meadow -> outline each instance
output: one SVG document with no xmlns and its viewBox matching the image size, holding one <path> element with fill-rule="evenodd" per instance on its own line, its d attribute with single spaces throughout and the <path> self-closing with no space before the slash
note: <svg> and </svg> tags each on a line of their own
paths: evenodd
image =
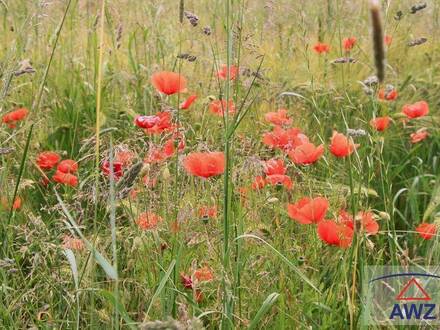
<svg viewBox="0 0 440 330">
<path fill-rule="evenodd" d="M 417 2 L 410 0 L 357 1 L 341 0 L 145 0 L 0 0 L 0 75 L 0 328 L 10 329 L 354 329 L 362 327 L 364 265 L 385 265 L 423 267 L 440 264 L 439 234 L 440 205 L 440 1 Z"/>
</svg>

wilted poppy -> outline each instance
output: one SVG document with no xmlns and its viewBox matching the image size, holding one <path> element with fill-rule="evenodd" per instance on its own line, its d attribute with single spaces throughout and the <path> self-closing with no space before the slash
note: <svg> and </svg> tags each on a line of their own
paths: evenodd
<svg viewBox="0 0 440 330">
<path fill-rule="evenodd" d="M 354 144 L 351 140 L 341 133 L 334 131 L 333 134 L 331 141 L 330 149 L 331 153 L 337 157 L 345 157 L 349 155 L 359 146 L 358 144 Z"/>
<path fill-rule="evenodd" d="M 437 233 L 437 226 L 436 224 L 422 223 L 416 228 L 416 230 L 421 237 L 426 240 L 429 240 L 433 238 Z"/>
<path fill-rule="evenodd" d="M 285 175 L 287 170 L 282 159 L 274 159 L 274 158 L 267 161 L 263 162 L 263 167 L 264 171 L 267 176 L 274 175 Z"/>
<path fill-rule="evenodd" d="M 235 112 L 235 105 L 233 101 L 231 99 L 227 104 L 226 100 L 215 100 L 210 103 L 209 108 L 211 112 L 211 113 L 215 114 L 219 116 L 224 116 L 225 113 L 228 106 L 228 113 L 230 114 L 234 114 Z"/>
<path fill-rule="evenodd" d="M 429 112 L 429 106 L 427 102 L 424 101 L 420 101 L 413 104 L 408 104 L 403 106 L 402 111 L 402 113 L 406 115 L 409 119 L 412 119 L 422 117 L 428 114 Z"/>
<path fill-rule="evenodd" d="M 70 173 L 64 173 L 60 171 L 57 170 L 53 176 L 52 178 L 55 182 L 66 185 L 70 186 L 75 187 L 78 185 L 78 178 L 74 175 Z"/>
<path fill-rule="evenodd" d="M 186 110 L 187 109 L 188 109 L 197 98 L 197 95 L 190 95 L 185 101 L 180 104 L 180 109 Z"/>
<path fill-rule="evenodd" d="M 220 69 L 217 73 L 217 75 L 220 79 L 224 80 L 228 79 L 227 74 L 228 76 L 228 69 L 227 65 L 223 64 Z M 234 65 L 231 65 L 229 68 L 229 78 L 230 80 L 234 80 L 235 79 L 237 75 L 239 70 L 237 69 L 239 68 Z"/>
<path fill-rule="evenodd" d="M 2 117 L 2 122 L 8 125 L 9 128 L 15 128 L 17 122 L 21 121 L 26 118 L 29 112 L 26 108 L 19 108 L 17 109 L 12 111 L 6 114 Z"/>
<path fill-rule="evenodd" d="M 319 54 L 325 53 L 329 53 L 330 51 L 330 46 L 328 44 L 319 42 L 313 46 L 314 51 Z"/>
<path fill-rule="evenodd" d="M 292 119 L 290 119 L 287 115 L 287 109 L 279 109 L 278 111 L 274 112 L 270 112 L 265 114 L 264 117 L 266 121 L 271 123 L 275 125 L 289 125 L 292 123 Z"/>
<path fill-rule="evenodd" d="M 309 165 L 315 163 L 323 155 L 324 151 L 324 147 L 322 144 L 317 147 L 311 143 L 307 142 L 298 146 L 294 149 L 288 152 L 289 156 L 295 164 L 302 165 Z"/>
<path fill-rule="evenodd" d="M 39 167 L 44 170 L 48 170 L 56 166 L 60 160 L 60 155 L 54 152 L 50 151 L 46 151 L 41 153 L 37 156 L 36 162 Z"/>
<path fill-rule="evenodd" d="M 349 51 L 353 48 L 356 43 L 357 40 L 356 37 L 348 37 L 343 40 L 343 46 L 344 50 Z"/>
<path fill-rule="evenodd" d="M 429 134 L 426 128 L 422 128 L 420 129 L 414 133 L 413 132 L 410 136 L 411 140 L 411 143 L 415 144 L 416 143 L 420 142 L 427 138 Z"/>
<path fill-rule="evenodd" d="M 163 219 L 158 215 L 154 213 L 150 212 L 145 212 L 140 214 L 136 222 L 140 229 L 145 230 L 151 230 L 156 228 L 159 223 L 163 221 Z"/>
<path fill-rule="evenodd" d="M 168 95 L 171 95 L 177 93 L 184 92 L 186 89 L 186 79 L 181 75 L 174 72 L 170 72 L 164 71 L 153 74 L 151 78 L 151 82 L 158 92 Z"/>
<path fill-rule="evenodd" d="M 298 222 L 302 224 L 306 224 L 317 223 L 323 220 L 325 216 L 329 206 L 328 200 L 322 197 L 317 197 L 312 199 L 305 197 L 293 204 L 288 204 L 287 208 L 289 217 Z"/>
<path fill-rule="evenodd" d="M 84 249 L 84 243 L 81 239 L 73 237 L 68 235 L 64 235 L 63 238 L 63 243 L 62 245 L 64 249 L 68 249 L 76 251 L 80 251 Z"/>
<path fill-rule="evenodd" d="M 184 160 L 183 164 L 185 169 L 189 174 L 201 177 L 206 178 L 222 174 L 225 169 L 225 158 L 222 152 L 197 152 L 193 153 L 190 153 Z"/>
<path fill-rule="evenodd" d="M 193 289 L 193 282 L 191 276 L 187 275 L 183 272 L 181 272 L 180 275 L 181 282 L 184 287 L 184 288 L 189 289 Z"/>
<path fill-rule="evenodd" d="M 385 117 L 378 117 L 374 119 L 371 120 L 370 123 L 371 126 L 378 131 L 383 131 L 388 128 L 389 124 L 390 124 L 391 118 L 387 116 L 383 116 Z"/>
<path fill-rule="evenodd" d="M 346 248 L 350 246 L 353 238 L 353 229 L 346 225 L 342 223 L 338 223 L 332 220 L 323 220 L 318 223 L 317 228 L 317 232 L 320 239 L 329 245 L 334 245 L 342 248 Z"/>
<path fill-rule="evenodd" d="M 74 160 L 68 159 L 67 160 L 63 160 L 59 163 L 56 170 L 64 173 L 76 173 L 78 169 L 78 165 Z"/>
</svg>

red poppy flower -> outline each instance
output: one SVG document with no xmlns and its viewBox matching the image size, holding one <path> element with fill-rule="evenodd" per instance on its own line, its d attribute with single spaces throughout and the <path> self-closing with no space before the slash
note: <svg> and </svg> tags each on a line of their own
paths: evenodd
<svg viewBox="0 0 440 330">
<path fill-rule="evenodd" d="M 388 46 L 390 46 L 392 42 L 393 39 L 392 36 L 388 35 L 385 35 L 384 38 L 384 43 Z"/>
<path fill-rule="evenodd" d="M 212 281 L 214 278 L 214 276 L 211 270 L 208 266 L 205 266 L 195 270 L 194 274 L 194 278 L 199 282 L 205 282 Z"/>
<path fill-rule="evenodd" d="M 131 165 L 134 157 L 134 153 L 132 151 L 128 150 L 117 150 L 115 154 L 115 161 L 118 162 L 122 163 L 123 168 L 124 167 L 127 167 Z"/>
<path fill-rule="evenodd" d="M 119 180 L 120 176 L 121 178 L 123 174 L 123 164 L 120 162 L 114 161 L 113 164 L 113 173 L 115 181 Z M 110 176 L 111 171 L 110 168 L 110 162 L 109 160 L 105 160 L 103 163 L 101 168 L 105 176 Z"/>
<path fill-rule="evenodd" d="M 342 248 L 346 248 L 350 246 L 353 238 L 353 229 L 346 225 L 345 224 L 337 223 L 331 220 L 323 220 L 318 223 L 317 228 L 317 232 L 320 239 L 329 245 L 334 245 Z"/>
<path fill-rule="evenodd" d="M 78 169 L 78 165 L 74 160 L 68 159 L 60 162 L 57 167 L 57 171 L 59 171 L 63 173 L 76 173 Z"/>
<path fill-rule="evenodd" d="M 370 121 L 370 125 L 375 129 L 380 132 L 383 131 L 388 128 L 391 118 L 387 116 L 383 116 L 385 117 L 378 117 Z"/>
<path fill-rule="evenodd" d="M 203 219 L 212 218 L 216 218 L 217 216 L 217 208 L 215 205 L 210 207 L 208 206 L 203 206 L 199 208 L 198 213 L 200 218 L 205 218 Z"/>
<path fill-rule="evenodd" d="M 269 184 L 275 186 L 283 186 L 286 188 L 290 190 L 293 186 L 293 183 L 289 176 L 285 175 L 278 174 L 274 174 L 272 175 L 266 176 L 265 180 L 267 184 Z"/>
<path fill-rule="evenodd" d="M 164 71 L 153 74 L 151 78 L 151 82 L 158 92 L 169 95 L 186 91 L 186 85 L 187 83 L 185 78 L 181 75 L 177 73 L 173 72 L 168 72 Z"/>
<path fill-rule="evenodd" d="M 40 153 L 37 157 L 36 162 L 39 167 L 44 170 L 48 170 L 56 166 L 61 158 L 57 153 L 49 151 L 47 151 Z"/>
<path fill-rule="evenodd" d="M 135 119 L 135 123 L 138 127 L 146 129 L 150 129 L 152 128 L 160 122 L 160 117 L 159 117 L 155 115 L 148 115 L 150 116 L 144 115 L 138 115 Z"/>
<path fill-rule="evenodd" d="M 187 109 L 188 109 L 197 98 L 197 95 L 190 95 L 185 101 L 180 104 L 180 109 L 186 110 Z"/>
<path fill-rule="evenodd" d="M 314 51 L 319 54 L 325 53 L 329 53 L 330 51 L 330 46 L 328 44 L 319 42 L 313 46 Z"/>
<path fill-rule="evenodd" d="M 14 201 L 12 207 L 13 210 L 18 210 L 20 209 L 22 205 L 22 201 L 20 197 L 18 196 L 17 196 Z M 1 200 L 1 205 L 5 210 L 9 210 L 10 206 L 10 205 L 7 198 L 6 197 L 2 197 Z"/>
<path fill-rule="evenodd" d="M 298 222 L 302 224 L 306 224 L 317 223 L 323 220 L 325 216 L 329 206 L 328 200 L 322 197 L 317 197 L 312 199 L 305 197 L 294 204 L 288 204 L 287 208 L 288 210 L 289 217 Z"/>
<path fill-rule="evenodd" d="M 159 223 L 163 221 L 163 219 L 158 215 L 154 213 L 150 212 L 145 212 L 140 214 L 136 222 L 140 229 L 145 230 L 151 230 L 156 228 Z"/>
<path fill-rule="evenodd" d="M 211 113 L 215 114 L 219 116 L 223 116 L 226 111 L 227 105 L 229 108 L 229 114 L 234 114 L 235 112 L 235 105 L 233 101 L 231 99 L 227 104 L 226 100 L 215 100 L 210 103 L 209 108 L 211 112 Z"/>
<path fill-rule="evenodd" d="M 378 93 L 378 98 L 381 100 L 392 101 L 398 98 L 398 93 L 396 89 L 392 88 L 385 88 L 387 89 L 381 88 Z"/>
<path fill-rule="evenodd" d="M 159 112 L 154 116 L 158 118 L 156 122 L 153 126 L 144 129 L 147 134 L 161 134 L 161 133 L 170 131 L 176 127 L 172 122 L 172 116 L 170 112 Z"/>
<path fill-rule="evenodd" d="M 354 144 L 351 140 L 344 135 L 335 131 L 334 130 L 333 135 L 331 141 L 330 149 L 331 153 L 337 157 L 345 157 L 349 155 L 359 146 L 358 144 Z"/>
<path fill-rule="evenodd" d="M 420 142 L 427 138 L 429 134 L 426 128 L 422 128 L 417 131 L 418 132 L 413 133 L 410 135 L 411 141 L 411 143 L 415 144 L 416 143 Z"/>
<path fill-rule="evenodd" d="M 272 175 L 285 175 L 287 170 L 282 159 L 274 159 L 274 158 L 267 161 L 263 162 L 263 165 L 264 171 L 267 176 Z"/>
<path fill-rule="evenodd" d="M 271 123 L 275 125 L 289 125 L 292 123 L 292 119 L 290 119 L 287 115 L 287 109 L 280 109 L 278 110 L 279 111 L 266 113 L 264 117 L 266 121 Z"/>
<path fill-rule="evenodd" d="M 433 238 L 437 233 L 437 226 L 436 224 L 422 223 L 416 228 L 416 230 L 421 237 L 426 240 L 429 240 Z"/>
<path fill-rule="evenodd" d="M 402 113 L 406 115 L 409 119 L 412 119 L 422 117 L 428 114 L 429 112 L 429 106 L 427 102 L 424 101 L 420 101 L 413 104 L 408 104 L 403 106 L 402 111 Z"/>
<path fill-rule="evenodd" d="M 222 65 L 220 70 L 217 73 L 218 77 L 223 80 L 226 80 L 227 78 L 228 72 L 228 68 L 226 64 Z M 235 79 L 237 75 L 239 70 L 237 69 L 239 68 L 234 65 L 231 65 L 229 69 L 229 78 L 230 80 L 234 80 Z"/>
<path fill-rule="evenodd" d="M 75 187 L 78 185 L 78 178 L 74 175 L 70 173 L 65 173 L 58 170 L 57 170 L 53 176 L 52 178 L 55 182 L 66 185 L 70 186 Z"/>
<path fill-rule="evenodd" d="M 324 151 L 324 147 L 322 144 L 317 147 L 313 144 L 308 142 L 300 145 L 294 149 L 288 152 L 289 156 L 295 164 L 302 165 L 307 165 L 315 163 L 323 155 Z"/>
<path fill-rule="evenodd" d="M 185 169 L 189 174 L 201 177 L 206 178 L 219 175 L 223 173 L 225 169 L 225 158 L 223 152 L 209 152 L 203 153 L 199 152 L 195 152 L 188 155 L 185 159 L 183 163 Z"/>
<path fill-rule="evenodd" d="M 289 150 L 293 149 L 301 144 L 309 142 L 307 136 L 302 133 L 299 128 L 292 128 L 285 130 L 279 126 L 275 126 L 272 132 L 268 132 L 263 135 L 263 143 L 272 148 L 278 148 L 282 150 Z"/>
<path fill-rule="evenodd" d="M 251 186 L 253 190 L 259 190 L 263 188 L 266 184 L 266 180 L 261 176 L 257 176 L 253 182 Z"/>
<path fill-rule="evenodd" d="M 370 235 L 374 235 L 378 233 L 379 228 L 379 224 L 377 222 L 374 218 L 374 213 L 367 211 L 362 211 L 357 213 L 356 220 L 361 225 L 362 230 L 366 231 L 366 233 Z M 344 210 L 340 210 L 339 215 L 339 221 L 354 230 L 354 223 L 353 218 L 348 212 Z"/>
<path fill-rule="evenodd" d="M 8 125 L 9 128 L 15 128 L 17 122 L 24 120 L 27 116 L 29 112 L 26 108 L 19 108 L 6 114 L 2 117 L 2 122 Z"/>
<path fill-rule="evenodd" d="M 356 43 L 357 39 L 354 37 L 348 37 L 350 38 L 345 38 L 343 41 L 343 47 L 346 51 L 350 51 L 354 46 Z"/>
<path fill-rule="evenodd" d="M 172 157 L 176 152 L 176 148 L 175 146 L 176 142 L 174 136 L 166 141 L 162 147 L 152 147 L 149 152 L 147 157 L 144 160 L 145 163 L 153 163 L 151 164 L 159 163 L 163 161 Z M 179 138 L 178 147 L 178 152 L 182 151 L 185 147 L 185 141 L 183 138 Z"/>
</svg>

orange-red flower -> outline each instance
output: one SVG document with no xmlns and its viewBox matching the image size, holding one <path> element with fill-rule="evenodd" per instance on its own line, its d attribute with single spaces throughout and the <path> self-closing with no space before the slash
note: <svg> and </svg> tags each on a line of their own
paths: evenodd
<svg viewBox="0 0 440 330">
<path fill-rule="evenodd" d="M 55 182 L 66 185 L 70 186 L 75 187 L 78 185 L 78 178 L 74 175 L 70 173 L 64 173 L 60 171 L 57 170 L 53 176 L 52 178 Z"/>
<path fill-rule="evenodd" d="M 415 144 L 416 143 L 420 142 L 427 138 L 429 134 L 426 128 L 422 128 L 420 129 L 414 133 L 413 132 L 410 136 L 411 140 L 411 143 Z"/>
<path fill-rule="evenodd" d="M 266 113 L 264 117 L 266 121 L 271 123 L 275 125 L 289 125 L 292 123 L 292 119 L 290 119 L 287 115 L 287 109 L 280 109 L 278 110 L 279 111 Z"/>
<path fill-rule="evenodd" d="M 119 180 L 120 176 L 121 178 L 123 174 L 123 164 L 120 162 L 114 161 L 113 164 L 113 174 L 115 181 Z M 109 176 L 110 176 L 111 172 L 110 166 L 110 162 L 109 160 L 105 160 L 102 164 L 101 168 L 104 175 Z"/>
<path fill-rule="evenodd" d="M 152 212 L 145 212 L 140 214 L 136 222 L 140 229 L 145 230 L 151 230 L 156 228 L 159 223 L 163 221 L 163 219 L 158 215 Z"/>
<path fill-rule="evenodd" d="M 355 218 L 357 223 L 359 223 L 361 227 L 366 233 L 370 235 L 374 235 L 378 233 L 379 228 L 379 224 L 377 222 L 374 218 L 374 213 L 367 211 L 360 211 Z M 344 224 L 354 230 L 354 223 L 353 218 L 348 212 L 344 210 L 340 210 L 339 215 L 339 222 Z"/>
<path fill-rule="evenodd" d="M 223 80 L 226 80 L 227 78 L 228 73 L 228 69 L 227 65 L 223 64 L 220 69 L 217 73 L 218 77 Z M 239 69 L 235 65 L 231 65 L 229 68 L 229 78 L 230 80 L 234 80 L 236 77 L 238 73 Z"/>
<path fill-rule="evenodd" d="M 186 91 L 186 85 L 187 83 L 185 78 L 181 75 L 174 72 L 170 72 L 164 71 L 153 74 L 151 78 L 151 82 L 158 92 L 169 95 Z"/>
<path fill-rule="evenodd" d="M 263 143 L 268 146 L 272 148 L 278 148 L 282 150 L 290 150 L 304 143 L 310 142 L 307 136 L 302 133 L 299 128 L 292 128 L 285 130 L 279 126 L 274 126 L 273 130 L 272 132 L 268 132 L 263 135 Z"/>
<path fill-rule="evenodd" d="M 22 201 L 20 197 L 18 196 L 17 196 L 14 201 L 12 207 L 13 210 L 18 210 L 20 209 L 22 205 Z M 1 200 L 1 206 L 5 209 L 9 209 L 10 207 L 8 200 L 6 197 L 2 197 Z"/>
<path fill-rule="evenodd" d="M 320 159 L 324 152 L 324 147 L 322 144 L 317 147 L 311 143 L 307 142 L 298 146 L 294 149 L 288 152 L 289 156 L 295 164 L 302 165 L 309 165 L 314 163 Z"/>
<path fill-rule="evenodd" d="M 193 94 L 195 95 L 190 95 L 185 101 L 180 104 L 180 109 L 186 110 L 187 109 L 191 106 L 193 102 L 197 99 L 197 95 Z"/>
<path fill-rule="evenodd" d="M 287 208 L 289 217 L 298 222 L 302 224 L 306 224 L 317 223 L 323 220 L 325 216 L 329 206 L 328 200 L 322 197 L 317 197 L 312 199 L 305 197 L 293 204 L 288 204 Z"/>
<path fill-rule="evenodd" d="M 138 127 L 146 129 L 150 129 L 152 128 L 160 122 L 160 117 L 155 115 L 138 115 L 135 119 L 135 123 Z"/>
<path fill-rule="evenodd" d="M 59 171 L 63 173 L 76 173 L 78 169 L 78 165 L 74 160 L 68 159 L 67 160 L 63 160 L 59 163 L 57 167 L 57 171 Z"/>
<path fill-rule="evenodd" d="M 176 153 L 176 149 L 175 145 L 177 140 L 173 137 L 166 141 L 162 147 L 152 147 L 149 152 L 147 157 L 144 160 L 145 163 L 159 163 L 171 157 Z M 178 137 L 178 147 L 177 149 L 180 153 L 185 147 L 185 141 L 182 137 Z"/>
<path fill-rule="evenodd" d="M 15 128 L 17 123 L 18 122 L 24 120 L 27 116 L 29 112 L 26 108 L 19 108 L 17 109 L 12 111 L 6 114 L 2 117 L 2 122 L 8 125 L 9 128 Z"/>
<path fill-rule="evenodd" d="M 228 113 L 230 114 L 234 114 L 235 112 L 235 105 L 233 101 L 231 99 L 227 104 L 226 100 L 215 100 L 210 103 L 209 108 L 211 112 L 211 113 L 215 114 L 219 116 L 224 116 L 228 106 Z"/>
<path fill-rule="evenodd" d="M 387 116 L 383 116 L 385 117 L 378 117 L 374 119 L 371 120 L 370 123 L 371 126 L 378 131 L 383 131 L 388 128 L 389 124 L 390 124 L 391 118 Z"/>
<path fill-rule="evenodd" d="M 328 44 L 319 42 L 313 46 L 314 51 L 319 54 L 325 53 L 329 53 L 330 51 L 330 46 Z"/>
<path fill-rule="evenodd" d="M 436 224 L 422 223 L 416 228 L 416 230 L 421 237 L 426 240 L 429 240 L 433 238 L 437 233 L 437 226 Z"/>
<path fill-rule="evenodd" d="M 337 157 L 345 157 L 349 155 L 359 146 L 358 144 L 354 144 L 353 141 L 341 133 L 334 131 L 333 134 L 331 141 L 330 149 L 331 153 Z"/>
<path fill-rule="evenodd" d="M 61 157 L 57 153 L 49 151 L 47 151 L 40 153 L 37 157 L 36 162 L 39 167 L 44 170 L 48 170 L 56 166 L 60 160 Z"/>
<path fill-rule="evenodd" d="M 206 178 L 219 175 L 223 173 L 225 169 L 225 158 L 222 152 L 195 152 L 189 154 L 184 160 L 183 164 L 185 169 L 189 174 L 201 177 Z"/>
<path fill-rule="evenodd" d="M 378 93 L 378 97 L 380 100 L 393 101 L 398 98 L 398 93 L 396 89 L 394 88 L 381 88 Z"/>
<path fill-rule="evenodd" d="M 285 175 L 277 174 L 272 174 L 274 175 L 270 175 L 266 176 L 265 181 L 267 184 L 275 186 L 283 186 L 288 189 L 290 190 L 293 186 L 293 183 L 289 176 Z"/>
<path fill-rule="evenodd" d="M 205 266 L 195 270 L 194 274 L 194 278 L 199 282 L 205 282 L 212 281 L 214 278 L 214 276 L 211 270 L 208 266 Z"/>
<path fill-rule="evenodd" d="M 348 37 L 343 40 L 343 47 L 346 51 L 350 51 L 354 46 L 355 45 L 357 40 L 356 37 Z"/>
<path fill-rule="evenodd" d="M 384 38 L 384 43 L 388 46 L 390 46 L 392 42 L 393 39 L 392 36 L 388 35 L 385 35 Z"/>
<path fill-rule="evenodd" d="M 254 181 L 253 181 L 251 186 L 253 190 L 259 190 L 265 187 L 266 183 L 266 181 L 262 176 L 258 176 L 256 177 L 255 177 Z"/>
<path fill-rule="evenodd" d="M 274 158 L 267 161 L 263 162 L 263 165 L 264 171 L 267 176 L 274 175 L 285 175 L 287 170 L 282 159 L 274 159 Z"/>
<path fill-rule="evenodd" d="M 342 223 L 338 223 L 332 220 L 323 220 L 318 223 L 317 228 L 317 232 L 320 239 L 329 245 L 334 245 L 342 248 L 346 248 L 350 246 L 353 238 L 353 229 L 346 225 Z"/>
<path fill-rule="evenodd" d="M 420 101 L 413 104 L 408 104 L 403 106 L 402 111 L 402 113 L 406 115 L 409 119 L 412 119 L 422 117 L 428 114 L 429 112 L 429 106 L 427 102 L 424 101 Z"/>
<path fill-rule="evenodd" d="M 204 206 L 200 207 L 198 211 L 199 217 L 205 219 L 212 218 L 216 218 L 217 216 L 217 208 L 214 204 L 214 206 Z"/>
<path fill-rule="evenodd" d="M 145 128 L 145 132 L 149 134 L 160 134 L 164 132 L 167 132 L 175 128 L 175 125 L 173 125 L 172 120 L 172 116 L 170 112 L 160 112 L 155 115 L 156 119 L 154 119 L 155 122 L 153 126 L 147 127 Z M 151 121 L 150 124 L 151 126 Z"/>
</svg>

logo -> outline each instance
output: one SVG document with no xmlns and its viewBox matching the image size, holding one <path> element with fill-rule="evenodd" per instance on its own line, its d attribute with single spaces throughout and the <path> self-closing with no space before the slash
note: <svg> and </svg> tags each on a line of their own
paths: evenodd
<svg viewBox="0 0 440 330">
<path fill-rule="evenodd" d="M 375 324 L 386 325 L 440 325 L 440 266 L 420 267 L 389 267 L 369 266 L 364 269 L 367 276 L 364 280 L 362 301 L 364 308 L 362 315 L 362 321 L 364 325 L 371 325 Z"/>
</svg>

